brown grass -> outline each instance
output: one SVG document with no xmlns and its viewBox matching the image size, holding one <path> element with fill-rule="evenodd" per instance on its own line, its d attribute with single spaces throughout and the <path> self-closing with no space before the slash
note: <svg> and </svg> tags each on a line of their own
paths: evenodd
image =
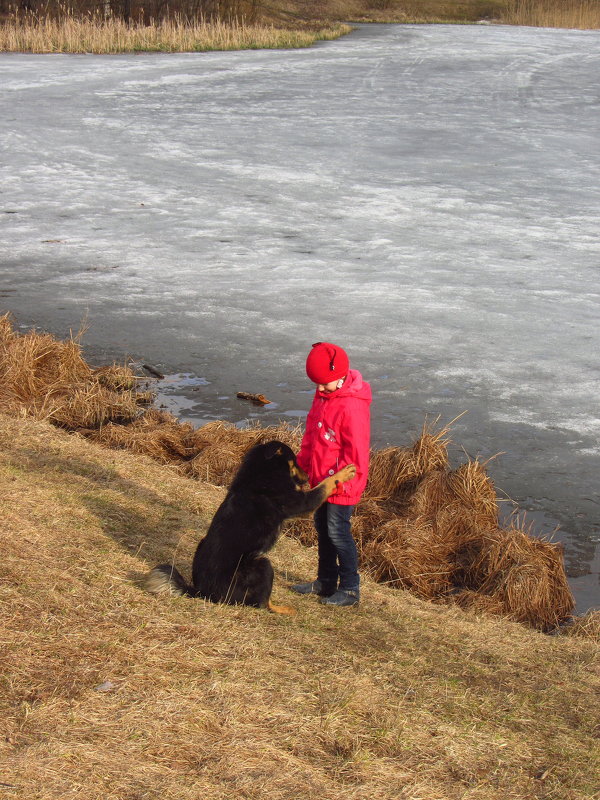
<svg viewBox="0 0 600 800">
<path fill-rule="evenodd" d="M 323 21 L 342 20 L 353 22 L 437 23 L 442 22 L 458 23 L 469 22 L 497 17 L 506 0 L 281 0 L 276 4 L 263 5 L 262 14 L 279 23 L 293 24 L 297 20 Z"/>
<path fill-rule="evenodd" d="M 150 409 L 129 425 L 109 423 L 95 430 L 78 430 L 86 437 L 112 448 L 131 450 L 148 455 L 161 463 L 176 465 L 183 474 L 215 485 L 224 486 L 228 485 L 236 472 L 246 451 L 257 443 L 274 439 L 286 442 L 297 449 L 301 437 L 299 429 L 283 423 L 276 426 L 261 427 L 257 425 L 241 429 L 230 423 L 219 421 L 209 423 L 198 429 L 187 423 L 180 423 L 171 413 Z"/>
<path fill-rule="evenodd" d="M 429 800 L 590 800 L 597 788 L 598 762 L 597 645 L 587 638 L 547 637 L 508 621 L 429 603 L 365 579 L 360 607 L 337 613 L 287 592 L 285 583 L 314 572 L 316 552 L 284 537 L 272 553 L 276 574 L 275 600 L 296 605 L 298 616 L 289 619 L 250 608 L 221 606 L 190 599 L 157 599 L 141 591 L 137 582 L 152 564 L 173 559 L 187 572 L 196 545 L 225 490 L 187 479 L 144 456 L 106 449 L 35 420 L 0 417 L 0 501 L 4 510 L 0 543 L 0 751 L 2 795 L 33 800 L 231 800 L 347 800 L 417 798 Z"/>
<path fill-rule="evenodd" d="M 569 619 L 575 605 L 565 573 L 562 551 L 558 546 L 515 528 L 500 530 L 498 523 L 498 502 L 494 485 L 481 462 L 472 459 L 452 470 L 448 460 L 449 428 L 426 423 L 416 441 L 409 447 L 389 447 L 372 453 L 370 479 L 363 499 L 356 509 L 353 526 L 363 569 L 379 582 L 409 590 L 421 598 L 501 615 L 544 631 L 550 631 Z M 147 409 L 149 393 L 135 391 L 137 378 L 128 367 L 111 366 L 92 370 L 83 359 L 78 336 L 61 343 L 51 336 L 32 331 L 22 336 L 15 334 L 7 316 L 0 319 L 0 410 L 18 417 L 29 416 L 47 421 L 114 449 L 126 449 L 172 466 L 182 474 L 213 485 L 228 486 L 248 448 L 261 441 L 280 439 L 297 451 L 303 431 L 284 423 L 268 427 L 253 426 L 241 429 L 227 422 L 212 422 L 198 429 L 156 409 Z M 316 534 L 311 520 L 301 519 L 288 524 L 285 532 L 307 545 L 315 544 Z"/>
<path fill-rule="evenodd" d="M 516 621 L 550 630 L 568 618 L 573 609 L 573 598 L 563 575 L 563 554 L 560 546 L 533 537 L 522 531 L 514 529 L 505 530 L 491 529 L 481 534 L 476 534 L 466 543 L 462 555 L 461 583 L 467 588 L 492 599 L 498 604 L 502 614 Z M 461 607 L 468 607 L 470 595 L 464 595 L 460 600 Z"/>
<path fill-rule="evenodd" d="M 388 499 L 396 496 L 405 489 L 407 484 L 412 485 L 432 470 L 447 468 L 448 464 L 447 446 L 450 442 L 448 438 L 449 428 L 445 427 L 436 432 L 426 422 L 420 436 L 411 447 L 388 447 L 377 451 L 371 458 L 367 496 L 374 499 Z"/>
<path fill-rule="evenodd" d="M 48 334 L 39 333 L 33 330 L 23 335 L 13 332 L 9 314 L 0 318 L 0 409 L 15 415 L 26 415 L 52 422 L 70 430 L 97 427 L 110 421 L 129 422 L 140 415 L 142 407 L 151 402 L 151 394 L 135 391 L 136 377 L 129 367 L 115 365 L 109 368 L 92 369 L 83 358 L 80 342 L 82 332 L 65 341 L 60 341 Z"/>
<path fill-rule="evenodd" d="M 179 11 L 159 3 L 156 7 L 165 18 L 153 21 L 149 19 L 150 11 L 140 5 L 128 23 L 116 17 L 106 18 L 75 11 L 48 3 L 41 15 L 11 15 L 0 21 L 0 51 L 50 53 L 186 52 L 216 50 L 308 47 L 316 41 L 338 38 L 352 29 L 340 21 L 414 23 L 472 23 L 483 19 L 507 24 L 565 28 L 600 29 L 600 8 L 596 0 L 325 0 L 281 0 L 271 4 L 256 4 L 216 3 L 211 6 L 214 17 L 211 21 L 197 19 L 197 5 L 188 8 L 183 2 Z"/>
<path fill-rule="evenodd" d="M 600 643 L 600 609 L 591 610 L 582 616 L 575 619 L 572 625 L 567 626 L 564 630 L 565 635 L 593 639 Z"/>
<path fill-rule="evenodd" d="M 324 0 L 318 3 L 307 0 L 282 0 L 275 6 L 269 6 L 268 11 L 273 19 L 280 21 L 302 18 L 317 20 L 339 20 L 377 22 L 414 23 L 470 23 L 486 20 L 507 24 L 548 27 L 591 29 L 600 29 L 600 7 L 597 0 Z"/>
</svg>

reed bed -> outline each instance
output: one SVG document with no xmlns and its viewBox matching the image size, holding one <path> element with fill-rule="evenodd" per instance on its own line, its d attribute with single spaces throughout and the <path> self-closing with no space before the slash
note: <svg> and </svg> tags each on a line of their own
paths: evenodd
<svg viewBox="0 0 600 800">
<path fill-rule="evenodd" d="M 230 423 L 219 421 L 209 423 L 198 429 L 187 423 L 180 423 L 173 414 L 149 408 L 142 416 L 127 425 L 110 422 L 95 429 L 78 431 L 92 440 L 111 448 L 131 450 L 151 457 L 161 463 L 175 465 L 182 474 L 219 486 L 228 486 L 248 449 L 260 442 L 278 439 L 297 449 L 300 439 L 299 429 L 283 423 L 276 426 L 261 427 L 256 425 L 241 429 Z"/>
<path fill-rule="evenodd" d="M 372 452 L 370 477 L 363 499 L 356 509 L 353 525 L 363 569 L 377 581 L 408 590 L 422 598 L 444 604 L 452 603 L 475 612 L 501 615 L 543 631 L 551 631 L 569 619 L 575 605 L 567 582 L 561 547 L 515 527 L 500 529 L 496 491 L 483 463 L 473 459 L 452 469 L 448 457 L 450 426 L 427 422 L 411 446 L 386 448 Z M 278 438 L 297 451 L 301 442 L 302 428 L 283 423 L 265 428 L 255 424 L 244 429 L 220 420 L 197 429 L 167 413 L 148 406 L 152 395 L 138 389 L 139 380 L 129 367 L 116 365 L 92 369 L 81 355 L 80 334 L 63 342 L 47 334 L 31 331 L 23 335 L 15 334 L 8 316 L 0 317 L 0 411 L 16 416 L 30 416 L 45 420 L 111 448 L 130 450 L 171 466 L 184 475 L 219 486 L 228 485 L 249 448 L 260 442 Z M 312 520 L 300 519 L 287 524 L 285 532 L 307 545 L 317 543 Z"/>
<path fill-rule="evenodd" d="M 6 413 L 32 417 L 48 421 L 70 430 L 97 427 L 111 421 L 126 423 L 137 418 L 151 401 L 152 394 L 136 390 L 138 382 L 132 370 L 127 366 L 114 365 L 93 370 L 83 358 L 80 341 L 83 331 L 62 342 L 49 334 L 39 333 L 33 330 L 21 335 L 14 332 L 9 315 L 5 315 L 0 318 L 0 406 Z"/>
<path fill-rule="evenodd" d="M 595 0 L 509 0 L 500 14 L 500 21 L 508 24 L 526 26 L 574 29 L 600 29 L 600 4 Z"/>
<path fill-rule="evenodd" d="M 292 30 L 276 28 L 271 25 L 250 24 L 235 20 L 229 22 L 200 20 L 188 21 L 178 18 L 162 20 L 148 24 L 129 22 L 113 17 L 85 16 L 79 17 L 69 13 L 57 17 L 15 16 L 0 24 L 0 51 L 42 53 L 79 53 L 110 54 L 140 52 L 188 52 L 275 48 L 298 48 L 307 47 L 320 40 L 334 39 L 350 31 L 350 26 L 333 23 L 318 30 Z"/>
<path fill-rule="evenodd" d="M 388 498 L 368 498 L 358 506 L 354 525 L 363 564 L 375 580 L 406 589 L 425 599 L 454 604 L 477 613 L 481 612 L 501 615 L 544 631 L 550 631 L 570 618 L 574 603 L 565 572 L 561 547 L 516 528 L 503 530 L 498 527 L 498 502 L 493 484 L 481 462 L 471 460 L 455 469 L 440 469 L 440 442 L 448 442 L 446 428 L 437 439 L 426 426 L 414 446 L 394 455 L 386 452 L 386 460 L 393 465 L 391 471 L 394 493 Z M 416 482 L 409 471 L 406 482 L 407 488 L 402 504 L 398 505 L 396 500 L 403 487 L 394 483 L 396 465 L 409 457 L 415 450 L 432 454 L 432 470 L 422 463 L 422 477 Z M 384 475 L 377 475 L 378 486 L 385 482 Z"/>
</svg>

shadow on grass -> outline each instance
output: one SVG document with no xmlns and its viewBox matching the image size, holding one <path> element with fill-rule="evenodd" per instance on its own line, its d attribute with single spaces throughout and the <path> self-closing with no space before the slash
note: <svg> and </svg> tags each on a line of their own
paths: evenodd
<svg viewBox="0 0 600 800">
<path fill-rule="evenodd" d="M 16 447 L 4 462 L 15 470 L 24 471 L 33 476 L 38 475 L 44 482 L 55 486 L 57 501 L 75 507 L 83 505 L 97 520 L 103 532 L 130 554 L 143 559 L 152 567 L 159 563 L 176 563 L 183 573 L 189 568 L 194 550 L 206 531 L 214 509 L 199 514 L 186 507 L 185 502 L 177 498 L 166 500 L 157 493 L 137 482 L 120 474 L 117 467 L 103 466 L 93 460 L 82 457 L 73 458 L 62 454 Z M 144 574 L 137 572 L 130 575 L 132 582 L 139 586 Z"/>
</svg>

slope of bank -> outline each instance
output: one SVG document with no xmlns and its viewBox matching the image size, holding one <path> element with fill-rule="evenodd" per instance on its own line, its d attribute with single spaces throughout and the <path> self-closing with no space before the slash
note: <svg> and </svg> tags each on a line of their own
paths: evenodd
<svg viewBox="0 0 600 800">
<path fill-rule="evenodd" d="M 296 606 L 299 614 L 290 620 L 249 608 L 218 606 L 191 599 L 158 599 L 145 594 L 138 584 L 148 567 L 171 559 L 187 573 L 192 553 L 225 490 L 186 478 L 144 456 L 107 449 L 39 421 L 0 416 L 0 489 L 3 511 L 0 639 L 2 671 L 0 756 L 2 788 L 7 797 L 52 798 L 162 798 L 176 800 L 242 798 L 309 798 L 380 798 L 425 797 L 429 800 L 529 798 L 590 799 L 598 785 L 598 647 L 591 640 L 546 636 L 517 624 L 433 605 L 366 579 L 361 607 L 332 612 L 310 599 L 296 598 L 285 588 L 286 582 L 313 575 L 316 552 L 284 537 L 275 549 L 276 599 Z"/>
</svg>

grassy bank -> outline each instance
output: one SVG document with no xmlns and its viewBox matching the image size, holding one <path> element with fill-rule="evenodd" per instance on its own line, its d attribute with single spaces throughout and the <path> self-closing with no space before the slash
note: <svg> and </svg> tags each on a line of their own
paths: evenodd
<svg viewBox="0 0 600 800">
<path fill-rule="evenodd" d="M 186 52 L 274 48 L 296 48 L 307 47 L 318 41 L 334 39 L 352 30 L 348 25 L 335 23 L 298 30 L 276 27 L 271 24 L 247 24 L 243 22 L 187 22 L 180 19 L 168 19 L 149 24 L 127 23 L 117 18 L 104 19 L 91 17 L 79 17 L 69 14 L 58 18 L 40 17 L 11 18 L 0 25 L 0 51 L 43 53 L 85 53 L 108 54 L 139 52 Z"/>
<path fill-rule="evenodd" d="M 277 6 L 281 20 L 304 16 L 316 20 L 332 20 L 341 19 L 350 21 L 409 23 L 472 23 L 484 20 L 505 24 L 532 26 L 572 28 L 600 28 L 600 6 L 596 0 L 326 0 L 312 3 L 308 0 L 283 0 Z"/>
<path fill-rule="evenodd" d="M 0 496 L 4 510 L 0 586 L 1 709 L 0 778 L 5 796 L 41 800 L 162 798 L 166 800 L 271 800 L 324 799 L 528 800 L 532 799 L 591 800 L 598 786 L 598 645 L 587 639 L 545 636 L 517 624 L 431 604 L 365 579 L 362 606 L 332 613 L 310 598 L 296 598 L 285 587 L 286 582 L 314 574 L 316 552 L 284 537 L 275 548 L 276 600 L 294 605 L 298 616 L 285 619 L 257 610 L 212 605 L 189 599 L 160 600 L 144 593 L 137 584 L 150 565 L 173 559 L 187 571 L 194 548 L 225 490 L 192 481 L 144 456 L 107 449 L 39 421 L 0 416 Z"/>
<path fill-rule="evenodd" d="M 127 22 L 117 17 L 92 16 L 71 11 L 48 16 L 44 13 L 10 16 L 0 22 L 0 52 L 59 53 L 193 52 L 197 51 L 307 47 L 318 41 L 335 39 L 352 29 L 341 21 L 413 23 L 470 23 L 485 20 L 514 25 L 591 29 L 600 28 L 600 6 L 596 0 L 326 0 L 320 3 L 303 0 L 283 0 L 277 4 L 252 4 L 252 22 L 191 21 L 189 16 L 143 22 L 145 12 L 140 8 L 139 19 Z"/>
<path fill-rule="evenodd" d="M 441 0 L 399 2 L 395 0 L 382 0 L 372 4 L 338 3 L 314 10 L 314 16 L 304 16 L 301 10 L 270 7 L 264 11 L 264 22 L 192 22 L 175 19 L 165 19 L 155 23 L 127 22 L 117 18 L 104 19 L 66 15 L 57 19 L 45 17 L 10 18 L 0 23 L 0 52 L 63 53 L 85 53 L 108 54 L 140 52 L 191 52 L 275 48 L 307 48 L 316 42 L 335 39 L 350 32 L 350 26 L 337 20 L 414 24 L 449 23 L 471 23 L 483 20 L 512 25 L 588 29 L 600 29 L 600 8 L 594 0 L 493 0 L 476 0 L 454 3 Z"/>
</svg>

